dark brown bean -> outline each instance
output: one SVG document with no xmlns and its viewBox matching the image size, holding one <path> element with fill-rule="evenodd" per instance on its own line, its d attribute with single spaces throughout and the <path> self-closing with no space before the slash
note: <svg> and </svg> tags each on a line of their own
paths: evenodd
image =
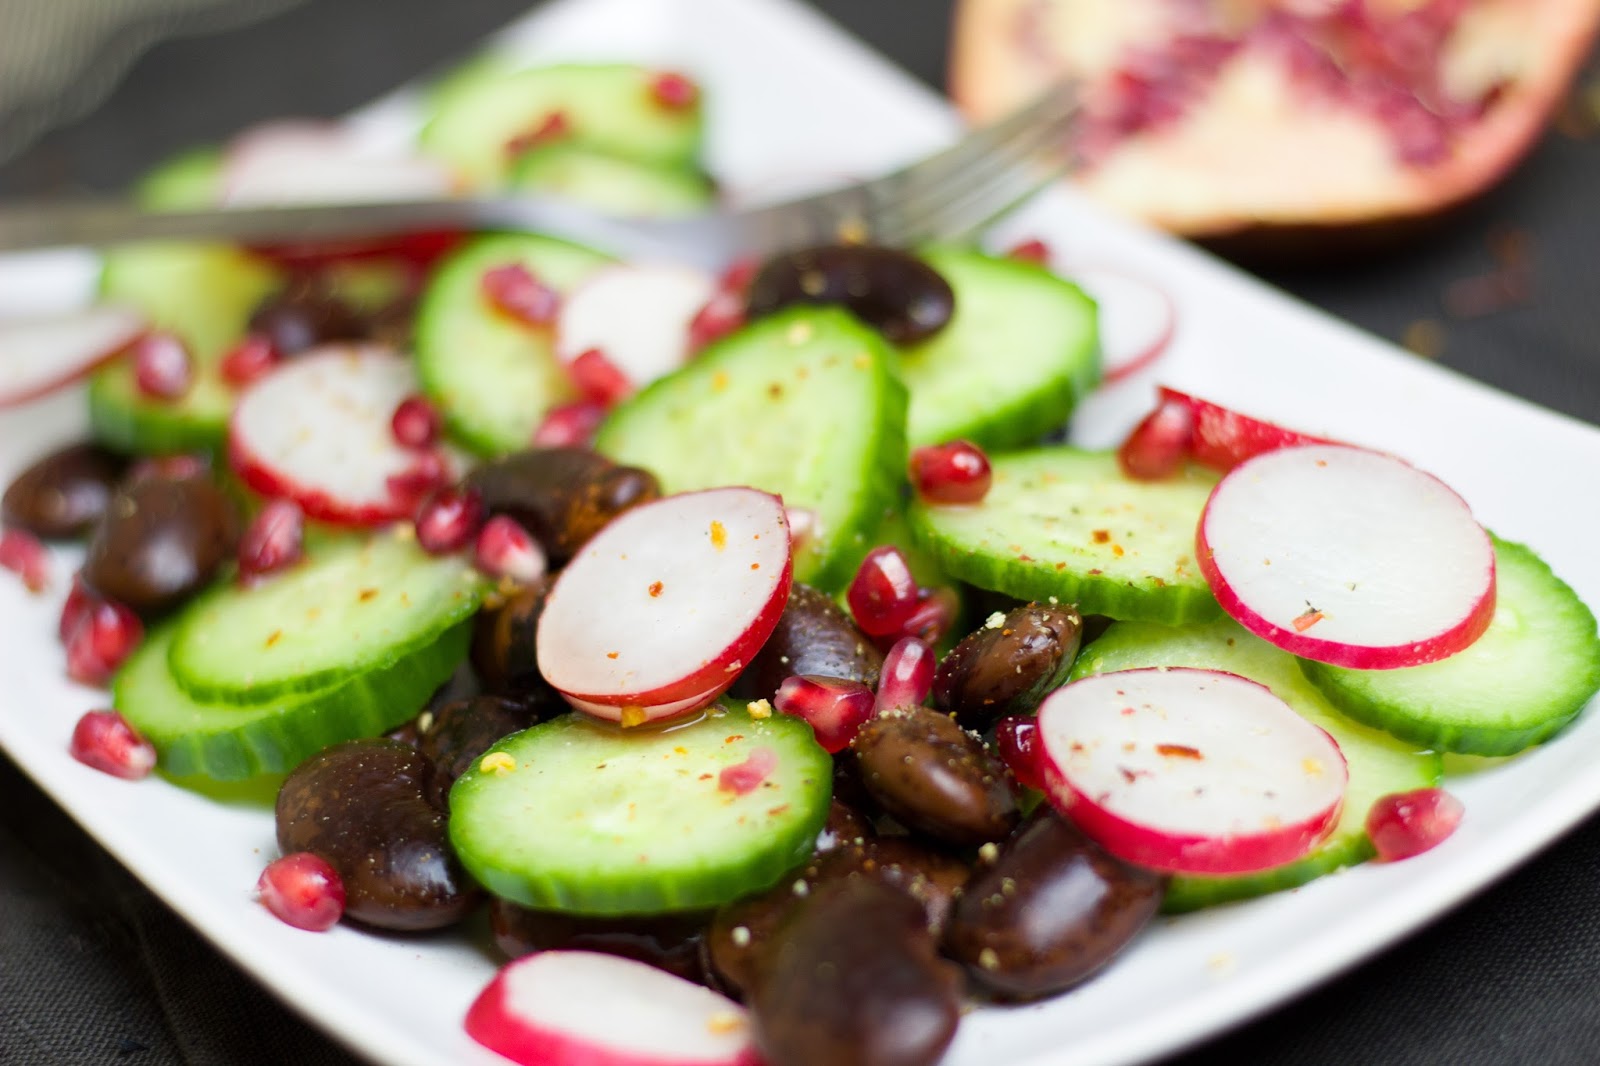
<svg viewBox="0 0 1600 1066">
<path fill-rule="evenodd" d="M 457 701 L 470 699 L 482 693 L 482 686 L 474 670 L 468 664 L 462 664 L 447 680 L 434 691 L 421 711 L 401 725 L 384 734 L 388 739 L 396 740 L 415 748 L 420 742 L 420 733 L 423 726 L 432 721 L 433 716 L 446 705 Z"/>
<path fill-rule="evenodd" d="M 635 467 L 621 466 L 585 448 L 536 448 L 506 456 L 476 469 L 467 477 L 467 484 L 478 491 L 488 514 L 506 514 L 522 524 L 541 544 L 555 566 L 565 562 L 608 521 L 632 507 L 660 497 L 660 485 L 652 473 Z"/>
<path fill-rule="evenodd" d="M 264 301 L 251 315 L 248 325 L 249 331 L 266 337 L 279 355 L 292 356 L 325 343 L 366 338 L 369 331 L 369 321 L 324 284 L 308 280 L 293 284 Z"/>
<path fill-rule="evenodd" d="M 1013 783 L 1001 763 L 987 751 L 980 739 L 964 731 L 951 717 L 923 706 L 886 712 L 868 722 L 851 742 L 864 786 L 883 811 L 914 831 L 954 845 L 974 845 L 1005 838 L 1017 824 L 1019 815 Z"/>
<path fill-rule="evenodd" d="M 883 659 L 882 653 L 859 631 L 847 613 L 829 595 L 806 585 L 794 584 L 786 606 L 772 634 L 738 680 L 735 690 L 749 699 L 772 698 L 784 679 L 796 675 L 814 675 L 859 681 L 871 688 L 877 685 Z"/>
<path fill-rule="evenodd" d="M 1063 684 L 1080 647 L 1083 620 L 1074 607 L 1031 604 L 1011 609 L 997 625 L 986 625 L 962 639 L 940 663 L 934 678 L 933 705 L 955 715 L 966 727 L 982 729 L 1003 715 L 1031 713 L 1046 694 Z"/>
<path fill-rule="evenodd" d="M 843 880 L 807 898 L 792 914 L 771 946 L 769 969 L 751 997 L 751 1019 L 756 1046 L 770 1066 L 924 1066 L 936 1062 L 954 1037 L 959 1018 L 959 978 L 955 968 L 938 957 L 921 908 L 906 895 L 869 879 L 857 877 Z"/>
<path fill-rule="evenodd" d="M 8 486 L 0 500 L 0 521 L 47 539 L 67 539 L 85 536 L 101 518 L 127 466 L 127 459 L 94 443 L 79 443 L 50 453 L 29 466 Z"/>
<path fill-rule="evenodd" d="M 430 796 L 437 807 L 448 810 L 449 791 L 459 777 L 490 747 L 505 736 L 536 724 L 540 716 L 534 705 L 493 696 L 478 696 L 453 702 L 419 716 L 417 750 L 433 763 L 434 771 L 430 780 Z"/>
<path fill-rule="evenodd" d="M 825 852 L 848 846 L 867 846 L 876 835 L 870 820 L 835 796 L 831 801 L 827 820 L 816 841 L 816 851 Z"/>
<path fill-rule="evenodd" d="M 150 477 L 135 480 L 115 493 L 90 541 L 82 576 L 99 593 L 144 614 L 158 613 L 179 605 L 213 579 L 222 563 L 232 556 L 241 526 L 235 502 L 204 477 Z"/>
<path fill-rule="evenodd" d="M 515 592 L 500 605 L 480 611 L 474 621 L 471 660 L 489 693 L 520 698 L 558 698 L 538 669 L 535 641 L 537 626 L 551 582 L 548 578 L 542 578 Z"/>
<path fill-rule="evenodd" d="M 480 895 L 454 855 L 447 836 L 445 813 L 429 800 L 433 765 L 420 753 L 397 741 L 375 739 L 344 742 L 321 751 L 291 773 L 279 791 L 275 812 L 278 842 L 283 854 L 311 850 L 336 868 L 346 889 L 346 917 L 379 928 L 401 931 L 435 929 L 458 922 L 472 907 Z"/>
<path fill-rule="evenodd" d="M 1165 880 L 1155 873 L 1127 865 L 1094 845 L 1074 826 L 1045 807 L 1003 849 L 996 862 L 976 875 L 954 906 L 943 938 L 947 954 L 966 966 L 970 977 L 1001 999 L 1030 999 L 1053 994 L 1084 980 L 1107 964 L 1154 916 L 1162 899 Z"/>
<path fill-rule="evenodd" d="M 933 935 L 938 936 L 944 928 L 955 900 L 960 896 L 972 873 L 972 867 L 959 857 L 935 849 L 908 837 L 879 836 L 869 844 L 862 868 L 863 873 L 904 892 L 924 907 L 927 923 Z"/>
<path fill-rule="evenodd" d="M 631 917 L 621 916 L 594 917 L 525 908 L 497 898 L 490 906 L 491 927 L 497 948 L 513 959 L 536 951 L 566 949 L 602 952 L 640 961 L 697 983 L 709 983 L 703 960 L 702 942 L 708 918 L 702 913 Z"/>
<path fill-rule="evenodd" d="M 747 301 L 747 314 L 752 320 L 796 304 L 842 305 L 895 344 L 910 345 L 930 338 L 946 325 L 955 311 L 955 295 L 947 282 L 937 271 L 909 253 L 895 249 L 865 244 L 838 244 L 785 253 L 766 262 L 752 282 Z"/>
</svg>

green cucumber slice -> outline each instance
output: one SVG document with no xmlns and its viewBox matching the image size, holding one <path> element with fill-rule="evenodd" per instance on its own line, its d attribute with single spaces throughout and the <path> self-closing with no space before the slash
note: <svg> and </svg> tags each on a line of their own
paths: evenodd
<svg viewBox="0 0 1600 1066">
<path fill-rule="evenodd" d="M 443 85 L 428 100 L 431 114 L 419 137 L 422 150 L 450 165 L 475 188 L 498 188 L 506 182 L 512 157 L 507 147 L 517 138 L 534 132 L 547 117 L 559 111 L 566 119 L 569 140 L 609 153 L 670 166 L 693 167 L 700 151 L 703 123 L 700 105 L 679 109 L 663 108 L 653 99 L 650 86 L 657 72 L 629 64 L 561 65 L 510 71 L 492 62 L 460 74 Z"/>
<path fill-rule="evenodd" d="M 1331 835 L 1307 857 L 1257 874 L 1232 877 L 1179 876 L 1171 880 L 1162 908 L 1168 913 L 1177 913 L 1296 887 L 1333 871 L 1365 861 L 1374 854 L 1364 826 L 1371 804 L 1383 795 L 1436 786 L 1442 776 L 1441 757 L 1349 720 L 1337 712 L 1300 674 L 1294 658 L 1250 634 L 1228 618 L 1208 623 L 1177 628 L 1148 623 L 1117 622 L 1081 652 L 1070 674 L 1071 679 L 1110 671 L 1157 666 L 1192 667 L 1232 672 L 1264 684 L 1300 714 L 1329 733 L 1339 745 L 1347 761 L 1349 777 L 1342 814 Z"/>
<path fill-rule="evenodd" d="M 1058 446 L 992 457 L 993 484 L 982 503 L 966 506 L 933 506 L 914 500 L 908 515 L 914 534 L 952 577 L 1025 600 L 1073 602 L 1086 614 L 1178 624 L 1217 617 L 1221 612 L 1194 560 L 1195 529 L 1202 509 L 1217 476 L 1196 467 L 1162 482 L 1135 481 L 1123 475 L 1113 453 Z"/>
<path fill-rule="evenodd" d="M 771 886 L 810 854 L 826 817 L 831 791 L 832 762 L 802 720 L 779 714 L 755 720 L 740 706 L 717 704 L 700 722 L 672 728 L 630 731 L 574 713 L 502 739 L 456 782 L 450 796 L 449 837 L 465 868 L 492 893 L 525 906 L 590 914 L 635 914 L 710 908 Z M 750 792 L 740 796 L 719 786 L 721 770 L 743 762 L 761 748 L 777 756 L 774 770 Z M 507 757 L 510 769 L 494 769 L 497 755 Z"/>
<path fill-rule="evenodd" d="M 1489 629 L 1471 645 L 1442 661 L 1396 670 L 1356 670 L 1301 660 L 1301 671 L 1333 704 L 1350 717 L 1414 743 L 1449 752 L 1495 756 L 1512 754 L 1545 740 L 1571 721 L 1600 689 L 1600 642 L 1594 616 L 1578 597 L 1534 552 L 1522 545 L 1494 538 L 1497 601 Z"/>
<path fill-rule="evenodd" d="M 595 447 L 616 460 L 653 470 L 668 493 L 728 485 L 749 485 L 780 495 L 788 505 L 811 509 L 817 517 L 816 530 L 795 558 L 795 580 L 833 590 L 847 582 L 883 515 L 899 497 L 907 459 L 903 435 L 907 393 L 893 371 L 893 354 L 881 337 L 839 308 L 799 307 L 764 318 L 708 347 L 694 362 L 659 380 L 617 408 L 601 427 Z"/>
<path fill-rule="evenodd" d="M 160 769 L 169 775 L 184 778 L 199 776 L 215 781 L 241 781 L 261 774 L 286 772 L 326 745 L 353 738 L 379 735 L 413 717 L 466 656 L 471 626 L 462 623 L 393 663 L 316 692 L 291 694 L 248 707 L 200 702 L 189 696 L 172 677 L 168 660 L 177 626 L 168 624 L 154 629 L 119 671 L 113 686 L 113 706 L 157 748 Z"/>
<path fill-rule="evenodd" d="M 514 164 L 511 180 L 512 188 L 550 194 L 577 202 L 617 217 L 678 217 L 704 212 L 716 202 L 715 188 L 704 174 L 682 165 L 663 165 L 616 156 L 563 140 L 525 152 Z"/>
<path fill-rule="evenodd" d="M 500 234 L 479 237 L 454 253 L 439 265 L 420 302 L 415 325 L 417 368 L 422 387 L 439 407 L 451 432 L 467 446 L 489 456 L 525 449 L 548 408 L 574 397 L 573 386 L 554 355 L 552 331 L 516 322 L 490 305 L 481 291 L 481 278 L 489 268 L 519 262 L 544 283 L 564 292 L 611 260 L 600 253 L 559 240 L 528 234 Z"/>
<path fill-rule="evenodd" d="M 215 147 L 207 146 L 188 150 L 166 160 L 144 175 L 134 187 L 134 197 L 141 206 L 150 210 L 174 210 L 199 209 L 216 204 L 220 197 L 220 175 L 222 167 L 222 151 Z"/>
<path fill-rule="evenodd" d="M 901 372 L 911 394 L 907 436 L 912 447 L 964 438 L 992 450 L 1030 444 L 1066 423 L 1078 401 L 1098 384 L 1100 377 L 1096 306 L 1078 287 L 1038 265 L 967 250 L 937 248 L 924 251 L 921 256 L 952 285 L 956 311 L 950 323 L 930 340 L 901 352 Z"/>
<path fill-rule="evenodd" d="M 423 552 L 411 537 L 396 531 L 363 540 L 336 541 L 292 570 L 252 586 L 222 585 L 193 602 L 179 618 L 168 658 L 174 678 L 195 699 L 251 706 L 292 693 L 314 691 L 369 671 L 384 668 L 438 639 L 440 634 L 475 613 L 484 591 L 484 582 L 468 563 L 454 556 L 433 557 Z"/>
</svg>

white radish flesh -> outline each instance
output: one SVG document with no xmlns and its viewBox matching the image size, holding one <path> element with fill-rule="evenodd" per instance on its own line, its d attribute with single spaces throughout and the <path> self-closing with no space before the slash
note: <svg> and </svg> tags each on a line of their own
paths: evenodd
<svg viewBox="0 0 1600 1066">
<path fill-rule="evenodd" d="M 0 408 L 36 399 L 70 383 L 126 348 L 144 332 L 148 324 L 138 312 L 114 306 L 99 306 L 87 309 L 56 314 L 0 319 Z"/>
<path fill-rule="evenodd" d="M 1201 516 L 1197 539 L 1198 562 L 1221 606 L 1247 629 L 1294 655 L 1361 670 L 1399 668 L 1439 660 L 1467 646 L 1486 629 L 1493 614 L 1495 586 L 1494 556 L 1490 539 L 1458 495 L 1437 479 L 1392 456 L 1350 446 L 1310 445 L 1269 451 L 1234 468 L 1214 489 Z"/>
<path fill-rule="evenodd" d="M 1259 871 L 1301 858 L 1320 842 L 1338 819 L 1348 776 L 1344 758 L 1331 736 L 1301 717 L 1266 687 L 1231 673 L 1185 668 L 1149 668 L 1090 676 L 1058 689 L 1041 704 L 1037 720 L 1046 789 L 1053 803 L 1110 853 L 1138 865 L 1176 873 L 1227 875 Z"/>
<path fill-rule="evenodd" d="M 599 350 L 637 389 L 682 366 L 689 356 L 689 324 L 716 291 L 716 278 L 700 270 L 673 264 L 637 264 L 610 267 L 600 271 L 575 288 L 563 302 L 556 325 L 556 355 L 569 364 L 589 349 Z"/>
<path fill-rule="evenodd" d="M 598 704 L 648 708 L 679 704 L 681 713 L 725 690 L 770 634 L 786 602 L 791 583 L 790 537 L 781 500 L 753 488 L 723 488 L 672 496 L 629 510 L 607 525 L 567 564 L 549 594 L 536 634 L 537 657 L 545 680 L 579 705 Z"/>
<path fill-rule="evenodd" d="M 529 955 L 504 966 L 469 1008 L 464 1025 L 471 1038 L 522 1066 L 756 1066 L 760 1062 L 751 1042 L 746 1010 L 721 994 L 637 961 L 595 952 L 554 950 Z"/>
<path fill-rule="evenodd" d="M 1067 275 L 1096 301 L 1104 380 L 1109 384 L 1130 376 L 1157 360 L 1171 343 L 1176 327 L 1176 308 L 1170 296 L 1156 286 L 1118 268 L 1105 266 L 1084 266 L 1071 269 Z"/>
<path fill-rule="evenodd" d="M 302 204 L 421 199 L 450 195 L 455 186 L 451 174 L 437 162 L 419 156 L 378 150 L 363 144 L 347 131 L 332 124 L 300 122 L 270 123 L 238 137 L 228 149 L 221 176 L 222 198 L 224 205 Z"/>
</svg>

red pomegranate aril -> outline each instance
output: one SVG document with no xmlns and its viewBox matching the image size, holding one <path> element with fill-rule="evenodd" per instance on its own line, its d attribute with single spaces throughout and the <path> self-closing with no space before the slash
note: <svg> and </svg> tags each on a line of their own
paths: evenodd
<svg viewBox="0 0 1600 1066">
<path fill-rule="evenodd" d="M 31 534 L 19 529 L 7 529 L 0 532 L 0 567 L 15 572 L 29 591 L 37 593 L 42 591 L 49 585 L 50 567 L 50 558 L 47 550 L 41 542 Z"/>
<path fill-rule="evenodd" d="M 746 295 L 762 265 L 761 260 L 755 257 L 743 257 L 732 262 L 723 272 L 718 280 L 718 287 L 721 291 L 736 294 L 742 297 Z"/>
<path fill-rule="evenodd" d="M 193 362 L 183 342 L 174 334 L 162 332 L 151 332 L 135 343 L 133 356 L 135 378 L 138 389 L 143 395 L 157 399 L 172 400 L 183 396 L 193 384 Z"/>
<path fill-rule="evenodd" d="M 428 495 L 447 484 L 450 479 L 450 472 L 442 455 L 436 451 L 423 451 L 418 453 L 411 466 L 404 472 L 390 476 L 384 481 L 388 490 L 402 508 L 415 510 Z"/>
<path fill-rule="evenodd" d="M 305 515 L 299 504 L 287 499 L 275 499 L 268 502 L 247 527 L 240 540 L 238 552 L 239 577 L 243 580 L 249 580 L 281 570 L 299 561 L 303 554 Z"/>
<path fill-rule="evenodd" d="M 157 763 L 157 754 L 153 746 L 136 732 L 121 714 L 110 710 L 96 710 L 85 713 L 75 725 L 69 744 L 69 754 L 79 762 L 108 774 L 128 780 L 138 780 L 148 775 Z"/>
<path fill-rule="evenodd" d="M 918 606 L 920 590 L 903 554 L 894 546 L 881 546 L 869 552 L 863 560 L 847 591 L 847 602 L 856 625 L 869 636 L 881 636 L 899 632 Z"/>
<path fill-rule="evenodd" d="M 598 348 L 590 348 L 578 355 L 568 366 L 568 372 L 574 383 L 585 398 L 594 403 L 607 408 L 614 406 L 634 391 L 633 384 L 624 372 Z"/>
<path fill-rule="evenodd" d="M 229 351 L 220 363 L 220 373 L 224 381 L 237 388 L 247 386 L 267 373 L 281 361 L 281 357 L 270 339 L 265 335 L 253 333 L 248 335 Z"/>
<path fill-rule="evenodd" d="M 954 505 L 979 503 L 985 497 L 992 484 L 992 470 L 986 455 L 975 445 L 963 439 L 942 444 L 919 447 L 912 452 L 909 465 L 911 479 L 920 497 L 930 503 Z"/>
<path fill-rule="evenodd" d="M 83 619 L 87 616 L 97 599 L 94 593 L 88 588 L 80 574 L 74 574 L 72 584 L 64 603 L 58 623 L 58 638 L 64 645 Z"/>
<path fill-rule="evenodd" d="M 1194 413 L 1188 405 L 1178 401 L 1164 400 L 1133 429 L 1118 449 L 1117 456 L 1120 467 L 1128 477 L 1138 480 L 1160 480 L 1176 473 L 1191 449 L 1195 431 Z"/>
<path fill-rule="evenodd" d="M 1052 249 L 1046 242 L 1038 238 L 1031 238 L 1020 241 L 1007 250 L 1006 255 L 1009 258 L 1039 265 L 1046 266 L 1050 264 L 1052 256 Z"/>
<path fill-rule="evenodd" d="M 591 441 L 606 413 L 606 409 L 601 405 L 589 400 L 583 400 L 557 406 L 549 410 L 532 436 L 531 443 L 536 446 L 551 447 L 585 446 Z"/>
<path fill-rule="evenodd" d="M 1026 788 L 1042 791 L 1044 786 L 1041 761 L 1042 747 L 1039 741 L 1036 719 L 1023 715 L 1007 715 L 996 723 L 994 737 L 995 745 L 1001 759 L 1018 783 Z"/>
<path fill-rule="evenodd" d="M 932 689 L 936 666 L 936 656 L 930 644 L 915 637 L 900 638 L 885 656 L 876 696 L 876 710 L 880 712 L 920 706 L 926 701 Z"/>
<path fill-rule="evenodd" d="M 431 402 L 418 394 L 406 398 L 397 406 L 391 420 L 391 429 L 396 441 L 405 447 L 417 449 L 430 449 L 438 440 L 442 427 L 441 415 Z"/>
<path fill-rule="evenodd" d="M 1366 829 L 1377 853 L 1378 860 L 1384 862 L 1398 861 L 1426 852 L 1445 840 L 1456 830 L 1464 814 L 1464 806 L 1458 798 L 1441 788 L 1426 788 L 1407 792 L 1387 794 L 1375 801 L 1366 819 Z"/>
<path fill-rule="evenodd" d="M 453 487 L 437 490 L 424 502 L 415 519 L 417 542 L 428 553 L 437 555 L 455 552 L 474 542 L 484 523 L 484 513 L 481 497 L 475 490 Z"/>
<path fill-rule="evenodd" d="M 684 74 L 674 71 L 665 71 L 656 75 L 651 81 L 650 92 L 652 99 L 660 106 L 668 110 L 677 111 L 687 110 L 695 106 L 699 99 L 699 88 L 695 82 Z"/>
<path fill-rule="evenodd" d="M 859 730 L 874 715 L 875 695 L 869 687 L 859 681 L 819 676 L 791 676 L 781 683 L 773 698 L 773 707 L 779 712 L 800 718 L 810 724 L 818 742 L 829 753 L 838 753 L 846 748 Z"/>
<path fill-rule="evenodd" d="M 333 866 L 320 856 L 310 852 L 297 852 L 274 860 L 265 867 L 256 886 L 259 900 L 275 917 L 296 928 L 317 932 L 326 931 L 340 920 L 345 907 L 346 893 L 342 880 Z"/>
<path fill-rule="evenodd" d="M 691 320 L 688 329 L 688 346 L 691 353 L 697 353 L 711 343 L 741 328 L 745 321 L 745 299 L 742 294 L 724 290 L 715 293 Z"/>
<path fill-rule="evenodd" d="M 571 123 L 565 111 L 556 110 L 543 117 L 538 124 L 506 142 L 505 151 L 509 157 L 514 158 L 536 147 L 569 137 L 572 133 Z"/>
<path fill-rule="evenodd" d="M 747 758 L 739 763 L 724 768 L 718 775 L 718 790 L 730 792 L 736 795 L 745 795 L 760 787 L 778 766 L 777 754 L 770 748 L 761 747 L 753 750 Z"/>
<path fill-rule="evenodd" d="M 553 324 L 558 313 L 560 301 L 559 293 L 542 282 L 524 264 L 513 262 L 487 269 L 482 276 L 480 286 L 484 296 L 492 306 L 504 314 L 526 325 L 544 328 Z"/>
<path fill-rule="evenodd" d="M 931 645 L 937 645 L 951 629 L 960 606 L 959 596 L 952 588 L 942 586 L 920 592 L 918 604 L 897 635 L 915 637 Z"/>
<path fill-rule="evenodd" d="M 95 597 L 81 609 L 65 639 L 68 676 L 85 685 L 104 686 L 143 638 L 143 627 L 138 617 L 125 605 Z"/>
<path fill-rule="evenodd" d="M 507 515 L 495 515 L 486 522 L 477 537 L 474 552 L 476 567 L 491 577 L 508 579 L 520 584 L 530 584 L 545 574 L 548 567 L 547 557 L 541 546 L 524 527 Z"/>
</svg>

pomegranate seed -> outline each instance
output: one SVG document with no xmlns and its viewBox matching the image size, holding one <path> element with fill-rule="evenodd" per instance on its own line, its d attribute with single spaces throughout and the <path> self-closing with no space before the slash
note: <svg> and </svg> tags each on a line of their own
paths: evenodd
<svg viewBox="0 0 1600 1066">
<path fill-rule="evenodd" d="M 414 512 L 428 495 L 447 484 L 450 479 L 450 472 L 443 456 L 438 451 L 424 451 L 418 453 L 407 470 L 386 478 L 386 486 L 397 506 Z"/>
<path fill-rule="evenodd" d="M 476 490 L 460 488 L 444 488 L 436 491 L 423 503 L 415 519 L 417 543 L 430 554 L 445 554 L 462 549 L 474 541 L 484 523 L 483 504 Z"/>
<path fill-rule="evenodd" d="M 752 257 L 745 257 L 736 260 L 725 269 L 718 281 L 718 287 L 720 291 L 736 294 L 742 297 L 746 296 L 750 287 L 758 273 L 762 264 L 759 259 Z"/>
<path fill-rule="evenodd" d="M 76 723 L 69 744 L 69 753 L 77 761 L 108 774 L 128 780 L 137 780 L 147 776 L 157 763 L 157 755 L 153 746 L 136 732 L 121 714 L 111 710 L 97 710 L 85 713 Z"/>
<path fill-rule="evenodd" d="M 143 637 L 143 625 L 131 610 L 119 603 L 95 597 L 80 609 L 65 640 L 68 676 L 85 685 L 104 686 Z"/>
<path fill-rule="evenodd" d="M 699 99 L 699 88 L 693 80 L 680 72 L 666 71 L 656 75 L 650 83 L 650 93 L 653 100 L 660 106 L 668 110 L 677 111 L 687 110 L 695 106 Z"/>
<path fill-rule="evenodd" d="M 897 635 L 915 637 L 931 645 L 937 645 L 949 631 L 960 608 L 960 599 L 955 590 L 949 587 L 943 586 L 920 592 L 918 604 Z"/>
<path fill-rule="evenodd" d="M 152 479 L 181 480 L 205 475 L 209 469 L 209 460 L 203 456 L 183 453 L 170 455 L 142 458 L 130 469 L 124 480 L 131 485 Z"/>
<path fill-rule="evenodd" d="M 1176 473 L 1192 446 L 1195 429 L 1194 414 L 1189 405 L 1180 401 L 1165 400 L 1135 427 L 1119 448 L 1117 454 L 1120 467 L 1128 477 L 1139 480 L 1159 480 Z"/>
<path fill-rule="evenodd" d="M 396 441 L 405 447 L 416 449 L 429 449 L 436 443 L 442 428 L 442 420 L 438 411 L 426 398 L 419 395 L 405 397 L 397 407 L 391 419 L 391 431 Z"/>
<path fill-rule="evenodd" d="M 80 574 L 74 574 L 71 588 L 64 602 L 58 625 L 58 638 L 64 644 L 82 621 L 87 616 L 97 599 L 84 582 Z"/>
<path fill-rule="evenodd" d="M 1448 838 L 1457 828 L 1464 814 L 1464 807 L 1460 800 L 1445 790 L 1437 788 L 1426 788 L 1412 791 L 1385 795 L 1373 804 L 1366 821 L 1366 829 L 1381 862 L 1399 861 L 1426 852 Z"/>
<path fill-rule="evenodd" d="M 777 755 L 771 748 L 761 747 L 753 750 L 744 761 L 724 768 L 718 775 L 719 790 L 731 792 L 736 795 L 745 795 L 759 787 L 779 765 Z"/>
<path fill-rule="evenodd" d="M 900 638 L 885 656 L 876 697 L 876 709 L 880 712 L 922 705 L 931 692 L 936 666 L 936 656 L 931 646 L 918 638 L 909 636 Z"/>
<path fill-rule="evenodd" d="M 281 357 L 270 338 L 262 334 L 253 333 L 248 335 L 228 352 L 220 363 L 220 373 L 224 381 L 237 388 L 247 386 L 270 371 L 281 361 Z"/>
<path fill-rule="evenodd" d="M 33 535 L 18 529 L 7 529 L 0 533 L 0 567 L 16 573 L 29 591 L 36 593 L 43 591 L 49 585 L 50 567 L 50 557 L 43 544 Z"/>
<path fill-rule="evenodd" d="M 726 291 L 719 291 L 713 295 L 691 320 L 688 329 L 689 350 L 696 354 L 713 342 L 741 328 L 745 321 L 745 298 L 741 295 Z"/>
<path fill-rule="evenodd" d="M 538 124 L 512 138 L 506 142 L 505 150 L 508 157 L 515 158 L 536 147 L 569 137 L 572 133 L 572 124 L 565 111 L 557 110 L 544 116 Z"/>
<path fill-rule="evenodd" d="M 265 867 L 257 883 L 258 899 L 275 917 L 296 928 L 319 932 L 328 930 L 340 920 L 345 907 L 346 893 L 342 880 L 333 866 L 320 856 L 310 852 L 297 852 L 274 860 Z"/>
<path fill-rule="evenodd" d="M 268 502 L 252 521 L 241 537 L 238 550 L 239 577 L 248 580 L 278 571 L 295 563 L 302 557 L 305 519 L 303 509 L 292 500 L 275 499 Z"/>
<path fill-rule="evenodd" d="M 875 697 L 871 689 L 859 681 L 820 676 L 790 676 L 781 683 L 772 699 L 773 707 L 779 712 L 800 718 L 810 724 L 818 742 L 829 754 L 845 750 L 859 730 L 874 714 Z"/>
<path fill-rule="evenodd" d="M 560 296 L 556 291 L 542 282 L 524 264 L 513 262 L 488 269 L 482 276 L 480 285 L 483 295 L 494 308 L 525 325 L 543 327 L 553 324 L 559 310 Z"/>
<path fill-rule="evenodd" d="M 1013 259 L 1045 266 L 1051 264 L 1052 250 L 1046 242 L 1037 238 L 1030 238 L 1013 245 L 1006 253 L 1007 257 Z"/>
<path fill-rule="evenodd" d="M 607 408 L 615 405 L 633 392 L 633 385 L 625 373 L 619 368 L 599 348 L 589 348 L 579 355 L 566 367 L 574 383 L 585 398 L 594 403 Z"/>
<path fill-rule="evenodd" d="M 486 522 L 477 537 L 474 551 L 476 567 L 491 577 L 508 578 L 520 584 L 529 584 L 546 574 L 548 564 L 545 552 L 524 527 L 508 516 L 496 514 Z"/>
<path fill-rule="evenodd" d="M 995 744 L 1001 759 L 1018 783 L 1024 787 L 1038 791 L 1043 790 L 1042 751 L 1035 718 L 1022 715 L 1008 715 L 997 721 L 995 729 Z"/>
<path fill-rule="evenodd" d="M 919 590 L 915 579 L 903 554 L 894 546 L 881 546 L 869 552 L 862 562 L 847 591 L 847 602 L 855 622 L 862 631 L 872 636 L 882 636 L 899 632 L 918 606 Z"/>
<path fill-rule="evenodd" d="M 919 495 L 928 502 L 939 504 L 972 504 L 981 502 L 992 485 L 992 470 L 986 455 L 975 445 L 964 439 L 943 444 L 920 447 L 912 452 L 909 465 L 911 479 Z"/>
<path fill-rule="evenodd" d="M 588 400 L 584 400 L 557 406 L 549 410 L 533 435 L 531 444 L 541 447 L 563 447 L 588 445 L 607 413 L 603 406 Z"/>
<path fill-rule="evenodd" d="M 134 346 L 134 370 L 137 387 L 144 396 L 171 401 L 183 396 L 193 384 L 193 366 L 191 358 L 182 341 L 174 334 L 163 332 L 152 332 L 141 338 Z"/>
</svg>

